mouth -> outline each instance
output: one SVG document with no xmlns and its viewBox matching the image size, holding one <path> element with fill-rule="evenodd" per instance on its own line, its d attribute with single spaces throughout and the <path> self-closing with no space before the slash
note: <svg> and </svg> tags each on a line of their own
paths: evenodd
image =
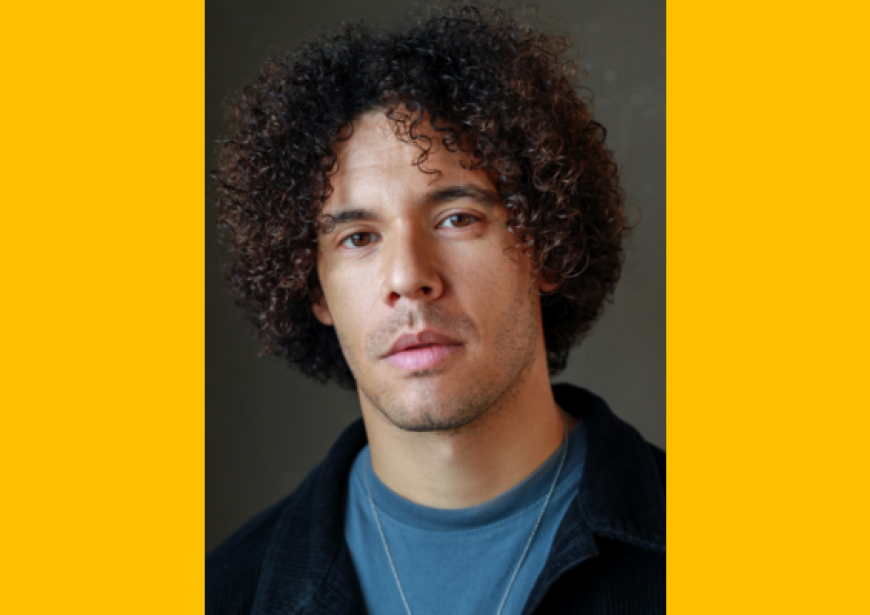
<svg viewBox="0 0 870 615">
<path fill-rule="evenodd" d="M 443 362 L 462 347 L 462 344 L 442 334 L 431 331 L 425 331 L 415 334 L 404 334 L 396 340 L 385 357 L 386 361 L 395 367 L 409 371 L 420 371 L 432 369 Z"/>
</svg>

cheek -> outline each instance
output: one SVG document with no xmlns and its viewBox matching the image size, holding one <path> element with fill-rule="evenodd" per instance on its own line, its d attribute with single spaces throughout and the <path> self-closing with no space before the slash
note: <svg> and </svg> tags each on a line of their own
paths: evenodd
<svg viewBox="0 0 870 615">
<path fill-rule="evenodd" d="M 368 272 L 352 271 L 329 271 L 324 277 L 327 281 L 322 284 L 334 325 L 344 344 L 357 345 L 357 340 L 364 333 L 366 315 L 372 313 L 372 304 L 375 286 Z"/>
<path fill-rule="evenodd" d="M 455 288 L 457 297 L 463 309 L 477 311 L 482 315 L 502 313 L 508 305 L 512 305 L 523 293 L 528 294 L 531 287 L 531 266 L 529 260 L 511 251 L 504 252 L 504 246 L 494 245 L 485 250 L 455 251 L 451 258 L 451 285 Z"/>
</svg>

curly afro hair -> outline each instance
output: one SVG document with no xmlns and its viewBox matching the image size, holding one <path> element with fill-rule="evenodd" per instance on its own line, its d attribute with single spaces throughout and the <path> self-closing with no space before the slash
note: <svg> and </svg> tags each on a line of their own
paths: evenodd
<svg viewBox="0 0 870 615">
<path fill-rule="evenodd" d="M 549 371 L 552 375 L 564 369 L 571 348 L 585 336 L 611 296 L 621 272 L 626 224 L 624 200 L 612 154 L 605 146 L 606 129 L 593 119 L 590 101 L 579 96 L 575 73 L 564 57 L 569 41 L 527 27 L 502 9 L 448 5 L 398 32 L 374 29 L 358 24 L 346 24 L 264 65 L 256 82 L 242 89 L 228 107 L 226 140 L 222 142 L 216 174 L 220 228 L 232 251 L 227 273 L 233 295 L 255 322 L 265 353 L 281 356 L 313 379 L 353 389 L 355 380 L 342 353 L 335 330 L 318 322 L 310 309 L 319 292 L 316 268 L 316 240 L 336 168 L 336 144 L 352 135 L 354 118 L 370 110 L 381 109 L 397 124 L 396 135 L 418 145 L 422 164 L 432 143 L 418 128 L 425 121 L 439 132 L 447 149 L 470 153 L 468 166 L 490 172 L 508 213 L 508 226 L 521 250 L 532 259 L 536 274 L 558 284 L 556 290 L 542 297 L 542 314 Z"/>
</svg>

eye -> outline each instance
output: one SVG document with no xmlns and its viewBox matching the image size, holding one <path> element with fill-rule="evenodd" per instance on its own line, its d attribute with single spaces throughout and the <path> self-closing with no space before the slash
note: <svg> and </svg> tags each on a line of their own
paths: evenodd
<svg viewBox="0 0 870 615">
<path fill-rule="evenodd" d="M 359 233 L 355 233 L 350 235 L 343 240 L 340 245 L 349 248 L 361 248 L 365 247 L 376 240 L 374 233 L 366 232 L 361 232 Z"/>
<path fill-rule="evenodd" d="M 453 214 L 444 219 L 438 226 L 438 228 L 458 228 L 467 227 L 479 219 L 469 214 Z"/>
</svg>

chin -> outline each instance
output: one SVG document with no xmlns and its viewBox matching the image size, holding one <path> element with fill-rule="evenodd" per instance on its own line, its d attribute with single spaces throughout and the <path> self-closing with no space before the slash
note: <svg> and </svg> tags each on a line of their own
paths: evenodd
<svg viewBox="0 0 870 615">
<path fill-rule="evenodd" d="M 446 390 L 447 386 L 439 386 L 434 383 L 426 383 L 426 386 L 411 386 L 412 390 L 403 395 L 392 395 L 366 394 L 374 407 L 391 423 L 402 430 L 414 432 L 454 431 L 472 423 L 486 413 L 495 400 L 486 395 L 479 387 L 475 390 L 470 387 L 463 387 L 459 390 Z"/>
<path fill-rule="evenodd" d="M 472 424 L 481 414 L 459 412 L 441 413 L 424 410 L 420 412 L 412 412 L 399 416 L 386 416 L 396 427 L 405 431 L 414 432 L 450 432 L 458 430 Z"/>
</svg>

